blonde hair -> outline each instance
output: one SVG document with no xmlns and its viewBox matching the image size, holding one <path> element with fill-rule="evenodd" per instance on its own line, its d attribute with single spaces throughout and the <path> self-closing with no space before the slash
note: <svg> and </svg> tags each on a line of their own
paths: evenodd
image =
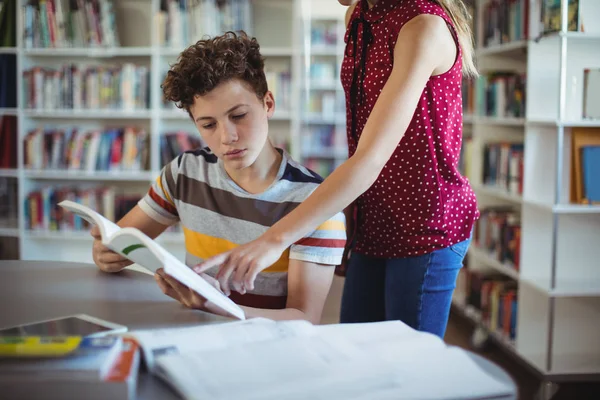
<svg viewBox="0 0 600 400">
<path fill-rule="evenodd" d="M 470 78 L 477 77 L 479 74 L 475 65 L 474 58 L 473 34 L 471 28 L 471 23 L 472 17 L 469 13 L 463 1 L 464 0 L 431 0 L 441 6 L 451 19 L 457 32 L 459 42 L 462 52 L 462 69 L 465 76 Z"/>
</svg>

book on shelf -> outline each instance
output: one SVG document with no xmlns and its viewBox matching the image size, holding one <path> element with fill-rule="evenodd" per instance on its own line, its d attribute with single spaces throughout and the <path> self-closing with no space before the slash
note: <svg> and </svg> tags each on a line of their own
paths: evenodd
<svg viewBox="0 0 600 400">
<path fill-rule="evenodd" d="M 16 358 L 15 357 L 0 359 L 0 383 L 3 393 L 10 393 L 14 398 L 41 399 L 62 399 L 72 397 L 73 393 L 85 393 L 85 399 L 100 399 L 135 400 L 141 356 L 138 343 L 130 337 L 113 336 L 100 338 L 70 337 L 43 337 L 15 338 L 11 337 L 0 338 L 0 346 L 7 341 L 13 343 L 17 340 L 32 342 L 53 342 L 57 347 L 61 341 L 76 343 L 73 350 L 64 355 L 59 355 L 50 357 L 46 355 L 36 356 L 30 351 L 26 357 Z"/>
<path fill-rule="evenodd" d="M 159 140 L 160 152 L 161 168 L 165 166 L 179 155 L 187 151 L 202 147 L 206 147 L 198 133 L 192 133 L 181 131 L 176 132 L 168 132 L 161 135 Z"/>
<path fill-rule="evenodd" d="M 95 225 L 99 228 L 104 245 L 129 260 L 153 272 L 163 267 L 165 272 L 202 296 L 208 301 L 235 319 L 245 319 L 244 311 L 234 302 L 166 250 L 158 243 L 136 228 L 130 227 L 122 228 L 90 208 L 78 203 L 68 200 L 64 200 L 57 204 L 66 210 L 77 215 L 91 224 Z"/>
<path fill-rule="evenodd" d="M 338 45 L 338 38 L 339 40 L 338 31 L 338 21 L 334 20 L 328 20 L 326 21 L 311 21 L 310 38 L 311 36 L 311 45 L 317 47 L 334 47 Z"/>
<path fill-rule="evenodd" d="M 0 169 L 12 169 L 17 168 L 17 116 L 6 116 L 0 115 Z"/>
<path fill-rule="evenodd" d="M 527 40 L 529 36 L 529 6 L 530 0 L 504 0 L 502 1 L 490 1 L 483 3 L 481 27 L 482 31 L 482 46 L 486 47 L 508 43 L 523 40 Z"/>
<path fill-rule="evenodd" d="M 474 114 L 478 115 L 502 118 L 512 117 L 513 118 L 525 118 L 525 107 L 526 101 L 525 97 L 526 79 L 526 75 L 512 72 L 497 71 L 486 74 L 483 74 L 478 77 L 475 84 L 476 97 Z"/>
<path fill-rule="evenodd" d="M 128 194 L 120 193 L 115 187 L 94 187 L 82 186 L 78 187 L 46 186 L 38 190 L 30 192 L 25 199 L 23 211 L 25 223 L 25 229 L 34 231 L 47 232 L 80 232 L 90 228 L 89 222 L 71 213 L 64 212 L 57 204 L 64 200 L 69 200 L 97 210 L 111 221 L 118 221 L 130 210 L 134 207 L 141 198 L 142 194 Z"/>
<path fill-rule="evenodd" d="M 17 108 L 17 68 L 16 55 L 12 54 L 0 54 L 0 108 Z"/>
<path fill-rule="evenodd" d="M 500 334 L 505 338 L 511 340 L 516 340 L 517 328 L 516 330 L 518 311 L 518 286 L 517 282 L 496 273 L 491 273 L 471 268 L 462 268 L 459 274 L 457 289 L 465 300 L 465 305 L 470 306 L 477 310 L 481 318 L 481 323 L 492 331 Z"/>
<path fill-rule="evenodd" d="M 0 47 L 16 47 L 16 31 L 17 27 L 16 20 L 16 9 L 17 5 L 15 0 L 0 0 Z"/>
<path fill-rule="evenodd" d="M 464 137 L 463 135 L 460 154 L 459 159 L 458 169 L 462 176 L 466 177 L 468 179 L 472 179 L 472 168 L 473 150 L 474 146 L 472 137 Z"/>
<path fill-rule="evenodd" d="M 524 145 L 521 143 L 489 143 L 484 146 L 483 163 L 483 184 L 493 186 L 510 194 L 519 195 L 523 194 L 524 152 Z"/>
<path fill-rule="evenodd" d="M 147 171 L 150 167 L 150 136 L 145 129 L 131 126 L 122 128 L 111 128 L 103 130 L 86 130 L 75 128 L 46 129 L 38 128 L 28 132 L 24 140 L 24 164 L 26 168 L 36 170 L 48 169 L 55 170 L 95 172 L 96 171 L 121 172 L 134 172 Z"/>
<path fill-rule="evenodd" d="M 582 117 L 585 119 L 596 119 L 600 121 L 600 68 L 584 68 L 583 91 L 583 113 Z"/>
<path fill-rule="evenodd" d="M 277 110 L 291 110 L 292 106 L 291 95 L 291 73 L 288 68 L 282 71 L 273 70 L 267 65 L 265 68 L 265 75 L 267 82 L 268 89 L 273 93 Z"/>
<path fill-rule="evenodd" d="M 155 18 L 155 24 L 159 46 L 174 48 L 181 48 L 201 39 L 204 35 L 214 36 L 227 31 L 238 31 L 242 30 L 250 34 L 252 27 L 252 6 L 250 0 L 197 0 L 191 1 L 169 0 L 160 0 L 160 7 Z"/>
<path fill-rule="evenodd" d="M 596 203 L 600 200 L 597 196 L 600 181 L 598 172 L 599 158 L 597 147 L 600 146 L 600 128 L 589 128 L 575 127 L 571 129 L 571 157 L 570 202 L 577 204 L 585 204 Z"/>
<path fill-rule="evenodd" d="M 437 336 L 415 330 L 400 321 L 394 321 L 360 324 L 313 325 L 306 321 L 275 321 L 259 318 L 248 320 L 192 327 L 134 331 L 130 333 L 140 344 L 148 370 L 171 387 L 184 399 L 200 398 L 223 399 L 280 399 L 335 398 L 371 399 L 376 398 L 478 398 L 498 396 L 510 393 L 512 388 L 484 371 L 463 349 L 447 345 Z M 426 384 L 434 380 L 436 385 Z"/>
<path fill-rule="evenodd" d="M 40 1 L 27 1 L 22 9 L 23 33 L 23 43 L 26 48 L 54 48 L 83 47 L 116 47 L 120 45 L 116 21 L 114 4 L 112 0 L 73 0 L 66 2 L 62 0 L 44 0 Z"/>
<path fill-rule="evenodd" d="M 65 64 L 58 68 L 35 66 L 23 71 L 23 86 L 22 90 L 25 107 L 31 109 L 99 110 L 130 111 L 149 108 L 150 100 L 150 70 L 148 66 L 131 63 L 122 63 L 109 65 L 91 64 L 86 65 L 70 64 Z"/>
<path fill-rule="evenodd" d="M 519 213 L 511 207 L 497 206 L 499 207 L 489 207 L 483 208 L 480 212 L 480 217 L 475 223 L 473 238 L 473 245 L 478 247 L 494 259 L 510 268 L 513 268 L 518 271 L 520 267 L 521 237 L 521 221 Z"/>
<path fill-rule="evenodd" d="M 600 145 L 594 146 L 586 146 L 581 149 L 582 155 L 583 188 L 584 202 L 591 203 L 600 204 Z"/>
</svg>

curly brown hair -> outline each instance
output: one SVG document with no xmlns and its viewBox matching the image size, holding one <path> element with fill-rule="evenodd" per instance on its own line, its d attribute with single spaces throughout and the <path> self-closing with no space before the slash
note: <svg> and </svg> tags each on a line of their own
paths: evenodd
<svg viewBox="0 0 600 400">
<path fill-rule="evenodd" d="M 222 83 L 232 79 L 239 79 L 248 84 L 261 101 L 264 97 L 268 89 L 264 68 L 264 59 L 260 53 L 260 46 L 255 38 L 251 38 L 243 31 L 237 34 L 231 31 L 212 38 L 200 40 L 183 51 L 175 64 L 171 66 L 161 87 L 164 95 L 165 100 L 175 102 L 176 106 L 186 110 L 191 117 L 190 109 L 196 96 L 206 94 Z"/>
</svg>

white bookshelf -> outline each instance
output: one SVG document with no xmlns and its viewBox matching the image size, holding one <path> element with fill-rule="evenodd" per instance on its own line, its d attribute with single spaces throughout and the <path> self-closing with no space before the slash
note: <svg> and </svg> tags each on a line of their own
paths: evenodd
<svg viewBox="0 0 600 400">
<path fill-rule="evenodd" d="M 489 328 L 482 325 L 480 317 L 464 300 L 465 294 L 457 291 L 453 305 L 512 355 L 539 374 L 543 382 L 540 392 L 541 398 L 550 398 L 549 385 L 562 382 L 600 378 L 600 221 L 600 206 L 570 204 L 571 129 L 579 127 L 600 127 L 600 121 L 582 119 L 583 92 L 582 88 L 583 68 L 600 67 L 600 35 L 596 33 L 566 32 L 566 24 L 562 32 L 535 39 L 477 49 L 476 56 L 480 72 L 507 70 L 526 74 L 526 118 L 494 118 L 469 115 L 465 120 L 472 132 L 473 148 L 469 178 L 477 194 L 480 208 L 490 205 L 510 205 L 521 213 L 521 244 L 520 267 L 518 271 L 500 262 L 475 245 L 468 253 L 469 269 L 486 270 L 504 275 L 518 282 L 518 313 L 515 342 L 508 342 L 497 332 L 489 332 Z M 525 149 L 524 162 L 523 195 L 516 195 L 483 183 L 483 145 L 496 141 L 523 143 Z M 600 9 L 593 0 L 579 0 L 586 11 L 586 20 L 600 17 Z M 537 32 L 539 16 L 536 11 L 539 0 L 530 0 L 530 32 Z M 563 1 L 562 15 L 566 15 L 566 2 Z M 487 0 L 477 0 L 478 7 Z"/>
<path fill-rule="evenodd" d="M 18 218 L 8 226 L 0 225 L 0 240 L 6 237 L 17 237 L 19 241 L 19 252 L 22 259 L 49 259 L 59 261 L 72 261 L 91 262 L 91 238 L 87 232 L 55 232 L 26 230 L 24 202 L 28 194 L 46 186 L 66 186 L 75 185 L 83 187 L 112 186 L 126 193 L 144 194 L 160 171 L 160 138 L 164 133 L 182 130 L 192 133 L 198 132 L 184 111 L 163 108 L 160 85 L 169 64 L 174 62 L 185 46 L 160 46 L 155 21 L 155 17 L 160 7 L 160 0 L 113 0 L 120 43 L 120 47 L 96 48 L 26 48 L 22 34 L 23 30 L 22 6 L 27 2 L 19 0 L 17 10 L 17 46 L 13 48 L 0 48 L 0 54 L 15 54 L 17 61 L 17 109 L 0 109 L 0 115 L 13 115 L 17 117 L 18 135 L 18 164 L 16 169 L 0 170 L 0 176 L 18 180 Z M 269 124 L 271 137 L 276 143 L 289 142 L 292 156 L 302 161 L 300 132 L 303 124 L 311 124 L 301 107 L 305 76 L 304 65 L 307 59 L 306 52 L 311 50 L 304 40 L 313 18 L 333 19 L 337 23 L 343 19 L 345 8 L 335 2 L 322 7 L 307 7 L 307 2 L 300 0 L 250 0 L 252 11 L 250 34 L 259 40 L 267 71 L 290 70 L 291 79 L 288 108 L 277 105 L 275 114 Z M 130 62 L 148 67 L 150 72 L 150 103 L 148 109 L 122 110 L 87 109 L 81 110 L 31 109 L 26 107 L 21 90 L 23 83 L 22 71 L 34 66 L 57 67 L 67 63 L 96 64 L 103 65 Z M 83 129 L 125 126 L 143 127 L 150 135 L 150 170 L 141 172 L 91 172 L 56 170 L 26 170 L 24 163 L 24 136 L 33 128 L 77 127 Z M 182 260 L 186 252 L 182 234 L 168 232 L 157 239 Z M 330 48 L 316 49 L 321 57 L 329 58 L 339 65 L 341 45 Z M 327 84 L 343 98 L 338 76 Z M 344 117 L 336 114 L 331 121 L 314 121 L 318 123 L 341 123 Z M 340 151 L 319 156 L 343 157 Z"/>
</svg>

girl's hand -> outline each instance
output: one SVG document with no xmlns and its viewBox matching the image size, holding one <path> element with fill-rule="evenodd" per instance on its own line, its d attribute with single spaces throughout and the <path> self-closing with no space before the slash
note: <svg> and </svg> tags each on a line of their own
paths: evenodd
<svg viewBox="0 0 600 400">
<path fill-rule="evenodd" d="M 200 310 L 227 317 L 231 317 L 228 313 L 215 306 L 193 290 L 182 284 L 179 281 L 165 273 L 164 269 L 160 268 L 155 273 L 154 277 L 163 293 L 176 300 L 188 308 Z M 200 275 L 218 290 L 220 291 L 219 282 L 205 274 Z"/>
<path fill-rule="evenodd" d="M 284 246 L 268 239 L 264 235 L 257 239 L 234 249 L 206 260 L 195 267 L 194 271 L 198 273 L 202 273 L 218 265 L 219 269 L 216 278 L 220 285 L 221 289 L 228 297 L 232 289 L 244 295 L 247 290 L 253 290 L 256 277 L 260 272 L 272 265 L 279 259 L 287 246 Z"/>
</svg>

